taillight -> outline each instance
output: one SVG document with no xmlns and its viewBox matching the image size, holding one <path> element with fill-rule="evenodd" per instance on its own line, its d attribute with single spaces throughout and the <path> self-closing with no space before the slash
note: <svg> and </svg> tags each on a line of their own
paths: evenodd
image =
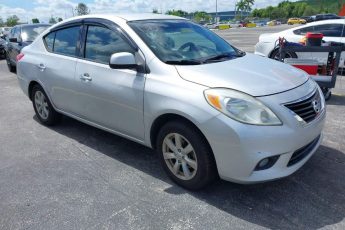
<svg viewBox="0 0 345 230">
<path fill-rule="evenodd" d="M 21 53 L 16 56 L 16 60 L 17 62 L 21 60 L 24 56 L 24 55 L 25 54 Z"/>
</svg>

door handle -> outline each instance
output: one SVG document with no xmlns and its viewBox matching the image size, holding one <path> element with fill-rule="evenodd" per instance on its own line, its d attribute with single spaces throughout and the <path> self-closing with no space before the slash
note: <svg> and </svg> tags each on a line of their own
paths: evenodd
<svg viewBox="0 0 345 230">
<path fill-rule="evenodd" d="M 92 81 L 92 79 L 88 73 L 85 73 L 81 75 L 80 78 L 81 80 L 86 81 Z"/>
<path fill-rule="evenodd" d="M 40 63 L 40 64 L 36 66 L 42 71 L 44 71 L 46 68 L 44 64 L 42 63 Z"/>
</svg>

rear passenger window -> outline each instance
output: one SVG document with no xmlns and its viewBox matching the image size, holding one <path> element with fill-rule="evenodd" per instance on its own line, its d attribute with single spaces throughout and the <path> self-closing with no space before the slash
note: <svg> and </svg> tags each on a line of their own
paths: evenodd
<svg viewBox="0 0 345 230">
<path fill-rule="evenodd" d="M 47 49 L 49 52 L 53 52 L 53 48 L 55 36 L 55 32 L 53 32 L 44 37 L 44 39 Z"/>
<path fill-rule="evenodd" d="M 314 32 L 314 27 L 312 26 L 308 26 L 310 27 L 306 27 L 296 30 L 292 31 L 295 33 L 293 34 L 300 35 L 306 35 L 307 32 Z"/>
<path fill-rule="evenodd" d="M 75 26 L 77 27 L 72 27 L 56 31 L 54 46 L 53 52 L 56 53 L 71 56 L 76 56 L 76 48 L 79 35 L 79 26 Z"/>
<path fill-rule="evenodd" d="M 315 32 L 320 33 L 321 33 L 326 37 L 341 37 L 342 35 L 343 29 L 343 25 L 341 24 L 327 24 L 323 25 L 315 26 Z"/>
<path fill-rule="evenodd" d="M 120 52 L 128 52 L 132 53 L 134 52 L 130 45 L 123 39 L 119 32 L 116 32 L 106 28 L 97 26 L 88 26 L 88 30 L 87 35 L 85 47 L 85 58 L 93 61 L 108 64 L 112 54 Z"/>
</svg>

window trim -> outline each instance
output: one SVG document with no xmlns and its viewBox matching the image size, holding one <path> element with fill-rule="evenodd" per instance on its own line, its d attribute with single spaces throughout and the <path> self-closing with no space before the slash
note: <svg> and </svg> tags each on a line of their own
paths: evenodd
<svg viewBox="0 0 345 230">
<path fill-rule="evenodd" d="M 57 29 L 55 28 L 51 30 L 46 34 L 42 37 L 43 42 L 45 46 L 46 51 L 53 54 L 65 56 L 74 58 L 78 58 L 78 56 L 80 52 L 80 45 L 82 25 L 81 23 L 69 23 L 65 25 L 67 26 L 60 27 L 60 25 Z M 61 53 L 57 53 L 54 51 L 55 45 L 56 34 L 57 32 L 65 29 L 71 28 L 74 27 L 79 27 L 78 30 L 78 36 L 76 45 L 76 49 L 75 54 L 74 56 L 66 54 Z M 46 37 L 52 33 L 55 33 L 54 38 L 52 51 L 49 51 L 45 40 Z"/>
<path fill-rule="evenodd" d="M 85 19 L 79 19 L 71 21 L 62 25 L 60 25 L 49 30 L 49 32 L 45 34 L 42 38 L 47 52 L 58 55 L 66 56 L 97 63 L 106 65 L 106 64 L 85 58 L 85 50 L 87 31 L 87 27 L 90 25 L 104 27 L 118 33 L 123 39 L 126 42 L 133 48 L 134 52 L 138 52 L 139 48 L 129 35 L 117 24 L 114 22 L 106 19 L 94 18 L 87 18 Z M 55 44 L 56 32 L 60 30 L 66 29 L 71 27 L 75 27 L 80 25 L 79 30 L 79 34 L 76 47 L 76 52 L 75 56 L 57 53 L 54 52 Z M 48 50 L 47 45 L 45 39 L 51 32 L 55 32 L 53 47 L 53 50 L 51 51 Z"/>
<path fill-rule="evenodd" d="M 86 48 L 87 36 L 89 29 L 90 26 L 97 27 L 99 27 L 107 29 L 113 32 L 118 34 L 120 38 L 122 38 L 124 42 L 128 44 L 133 50 L 133 54 L 134 56 L 136 51 L 137 53 L 137 50 L 133 48 L 133 47 L 123 35 L 117 30 L 115 31 L 109 28 L 104 26 L 101 24 L 97 24 L 87 23 L 89 24 L 84 24 L 83 33 L 83 40 L 80 52 L 80 56 L 79 57 L 80 59 L 96 63 L 107 65 L 109 65 L 109 63 L 106 63 L 92 59 L 86 58 L 85 56 L 86 52 Z M 110 60 L 110 57 L 109 58 Z"/>
</svg>

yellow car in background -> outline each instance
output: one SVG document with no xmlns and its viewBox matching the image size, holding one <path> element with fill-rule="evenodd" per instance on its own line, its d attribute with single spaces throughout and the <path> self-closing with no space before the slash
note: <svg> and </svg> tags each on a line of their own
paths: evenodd
<svg viewBox="0 0 345 230">
<path fill-rule="evenodd" d="M 307 23 L 305 19 L 295 18 L 290 18 L 287 23 L 288 25 L 301 24 L 305 24 Z"/>
</svg>

